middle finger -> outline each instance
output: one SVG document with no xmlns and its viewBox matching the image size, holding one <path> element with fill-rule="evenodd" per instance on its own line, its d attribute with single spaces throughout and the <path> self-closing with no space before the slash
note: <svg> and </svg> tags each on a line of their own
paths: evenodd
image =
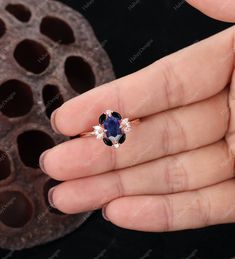
<svg viewBox="0 0 235 259">
<path fill-rule="evenodd" d="M 142 119 L 140 124 L 132 129 L 134 130 L 128 134 L 125 144 L 116 150 L 107 146 L 93 138 L 85 138 L 75 139 L 59 145 L 49 150 L 41 156 L 41 163 L 43 170 L 53 178 L 60 180 L 66 180 L 98 174 L 139 164 L 165 156 L 193 149 L 216 142 L 224 137 L 228 124 L 229 111 L 227 103 L 227 90 L 225 90 L 213 97 L 204 101 L 164 112 L 148 117 Z"/>
</svg>

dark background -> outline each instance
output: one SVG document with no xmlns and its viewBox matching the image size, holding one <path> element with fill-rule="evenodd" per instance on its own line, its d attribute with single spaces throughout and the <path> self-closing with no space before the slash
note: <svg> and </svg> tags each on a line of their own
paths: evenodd
<svg viewBox="0 0 235 259">
<path fill-rule="evenodd" d="M 213 20 L 195 10 L 183 1 L 162 0 L 64 0 L 62 1 L 79 11 L 88 19 L 93 27 L 98 38 L 108 53 L 112 61 L 116 75 L 120 77 L 135 71 L 170 53 L 201 40 L 232 25 Z M 42 246 L 19 252 L 0 251 L 0 258 L 9 259 L 93 259 L 106 258 L 137 259 L 154 258 L 158 259 L 167 258 L 183 258 L 187 259 L 196 258 L 232 258 L 235 254 L 235 225 L 231 224 L 212 227 L 204 229 L 182 231 L 171 233 L 146 233 L 126 230 L 117 227 L 103 220 L 100 211 L 94 213 L 82 227 L 66 237 Z M 133 62 L 129 61 L 145 44 L 149 45 L 142 54 Z"/>
</svg>

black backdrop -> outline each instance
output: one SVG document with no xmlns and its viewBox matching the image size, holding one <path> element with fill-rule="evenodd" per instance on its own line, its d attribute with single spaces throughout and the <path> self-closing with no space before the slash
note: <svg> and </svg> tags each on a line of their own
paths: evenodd
<svg viewBox="0 0 235 259">
<path fill-rule="evenodd" d="M 203 15 L 189 6 L 183 1 L 163 0 L 67 0 L 62 1 L 79 11 L 90 21 L 98 38 L 108 53 L 113 63 L 116 76 L 120 77 L 137 70 L 164 56 L 218 32 L 232 25 L 213 20 Z M 235 225 L 232 224 L 212 227 L 204 229 L 182 231 L 171 233 L 146 233 L 126 230 L 117 227 L 103 220 L 100 211 L 94 213 L 84 225 L 68 236 L 45 245 L 19 252 L 0 251 L 0 257 L 6 259 L 80 259 L 119 258 L 123 259 L 168 258 L 190 258 L 230 258 L 235 256 Z M 145 51 L 135 60 L 134 55 L 144 46 Z"/>
</svg>

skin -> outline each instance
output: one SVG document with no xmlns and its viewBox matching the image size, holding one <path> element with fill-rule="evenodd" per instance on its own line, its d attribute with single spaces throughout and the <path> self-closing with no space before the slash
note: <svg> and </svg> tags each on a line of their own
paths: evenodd
<svg viewBox="0 0 235 259">
<path fill-rule="evenodd" d="M 234 42 L 235 26 L 220 33 L 166 57 L 135 73 L 109 83 L 68 101 L 52 114 L 52 127 L 56 132 L 69 136 L 74 136 L 82 132 L 90 130 L 97 122 L 99 115 L 108 109 L 120 112 L 123 116 L 132 119 L 141 118 L 141 124 L 135 126 L 120 149 L 115 150 L 92 138 L 74 139 L 59 145 L 43 153 L 40 159 L 41 169 L 53 178 L 64 182 L 49 191 L 49 199 L 53 206 L 66 213 L 74 213 L 103 208 L 104 217 L 120 227 L 145 231 L 169 231 L 202 227 L 210 225 L 235 222 L 235 206 L 234 201 L 235 191 L 234 168 L 235 138 L 235 115 Z M 220 11 L 219 0 L 189 0 L 190 3 L 209 15 L 222 20 L 235 21 L 235 3 L 230 2 Z"/>
</svg>

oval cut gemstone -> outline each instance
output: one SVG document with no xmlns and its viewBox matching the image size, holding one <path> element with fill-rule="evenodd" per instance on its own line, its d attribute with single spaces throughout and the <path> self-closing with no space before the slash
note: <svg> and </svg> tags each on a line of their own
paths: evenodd
<svg viewBox="0 0 235 259">
<path fill-rule="evenodd" d="M 122 133 L 121 129 L 120 128 L 120 121 L 119 119 L 112 116 L 108 117 L 104 122 L 104 127 L 107 131 L 106 133 L 107 137 L 116 137 L 117 135 L 121 135 Z"/>
</svg>

